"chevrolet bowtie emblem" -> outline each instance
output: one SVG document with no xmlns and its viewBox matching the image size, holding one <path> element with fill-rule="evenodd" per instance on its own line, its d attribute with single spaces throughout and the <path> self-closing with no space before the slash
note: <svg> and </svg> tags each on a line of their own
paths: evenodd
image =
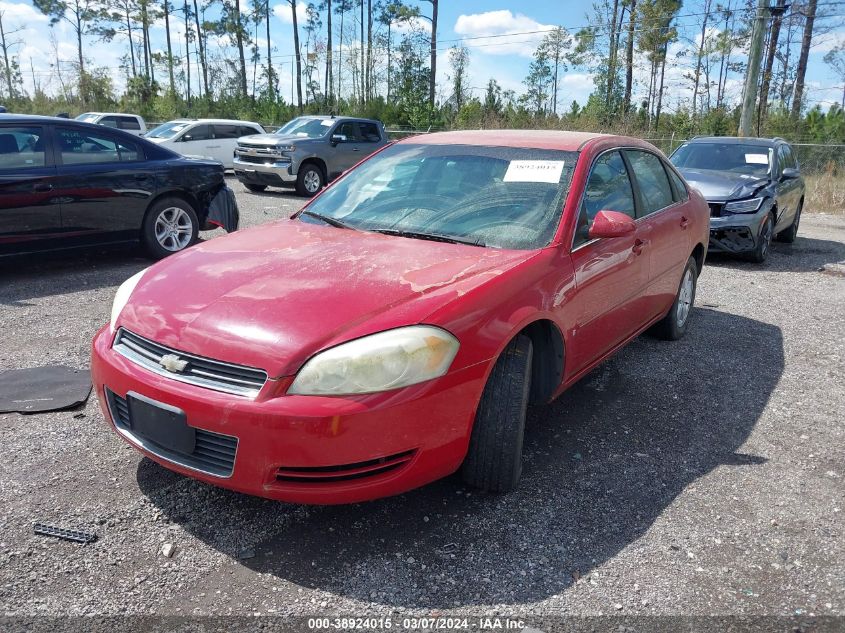
<svg viewBox="0 0 845 633">
<path fill-rule="evenodd" d="M 174 354 L 167 354 L 162 356 L 159 363 L 163 368 L 170 372 L 178 373 L 184 371 L 188 364 L 188 361 L 182 359 L 178 356 Z"/>
</svg>

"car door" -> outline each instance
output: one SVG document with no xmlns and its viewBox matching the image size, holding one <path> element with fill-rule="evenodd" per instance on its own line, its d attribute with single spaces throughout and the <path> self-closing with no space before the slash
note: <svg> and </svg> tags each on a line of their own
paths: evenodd
<svg viewBox="0 0 845 633">
<path fill-rule="evenodd" d="M 213 152 L 211 155 L 214 159 L 220 161 L 227 168 L 233 168 L 233 163 L 234 151 L 237 145 L 237 140 L 241 135 L 241 126 L 234 124 L 216 124 L 212 124 L 214 140 L 213 144 L 210 148 Z"/>
<path fill-rule="evenodd" d="M 212 158 L 215 144 L 213 137 L 212 125 L 203 123 L 198 123 L 190 126 L 181 133 L 174 141 L 172 149 L 185 156 Z"/>
<path fill-rule="evenodd" d="M 358 121 L 358 128 L 362 158 L 372 153 L 384 145 L 384 140 L 378 127 L 375 123 L 368 121 Z"/>
<path fill-rule="evenodd" d="M 636 218 L 636 205 L 633 187 L 627 165 L 620 150 L 612 150 L 599 155 L 593 162 L 582 199 L 571 254 L 577 286 L 578 316 L 568 353 L 573 373 L 579 372 L 622 342 L 637 330 L 645 320 L 642 307 L 642 294 L 648 279 L 648 264 L 649 254 L 641 228 L 629 235 L 610 239 L 589 239 L 589 229 L 597 213 L 602 210 L 613 210 Z"/>
<path fill-rule="evenodd" d="M 17 124 L 0 126 L 0 255 L 38 250 L 51 247 L 61 231 L 61 202 L 54 193 L 56 175 L 49 127 L 42 125 Z"/>
<path fill-rule="evenodd" d="M 777 151 L 777 157 L 775 166 L 777 182 L 775 186 L 776 190 L 777 216 L 776 231 L 780 231 L 788 227 L 792 222 L 800 200 L 801 192 L 801 184 L 798 178 L 784 178 L 783 173 L 784 169 L 794 167 L 796 163 L 789 147 L 785 145 L 780 145 Z"/>
<path fill-rule="evenodd" d="M 343 121 L 337 125 L 331 134 L 332 142 L 334 146 L 334 157 L 333 164 L 334 172 L 328 176 L 333 178 L 354 165 L 362 159 L 365 154 L 362 150 L 357 123 L 353 121 Z M 338 136 L 342 137 L 338 141 Z"/>
<path fill-rule="evenodd" d="M 690 218 L 670 181 L 669 171 L 660 157 L 646 150 L 626 149 L 625 154 L 630 164 L 638 203 L 637 208 L 638 223 L 650 252 L 648 281 L 645 293 L 648 316 L 653 317 L 668 310 L 677 292 L 684 266 L 692 250 L 689 234 Z"/>
<path fill-rule="evenodd" d="M 57 179 L 55 193 L 62 199 L 62 230 L 65 235 L 79 245 L 103 241 L 118 241 L 136 239 L 146 209 L 156 190 L 155 164 L 146 161 L 140 144 L 126 135 L 95 131 L 83 127 L 57 126 L 55 130 L 57 150 Z"/>
</svg>

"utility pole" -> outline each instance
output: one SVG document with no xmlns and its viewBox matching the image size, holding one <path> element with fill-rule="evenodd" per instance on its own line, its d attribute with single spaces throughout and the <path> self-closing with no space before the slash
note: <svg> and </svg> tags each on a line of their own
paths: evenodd
<svg viewBox="0 0 845 633">
<path fill-rule="evenodd" d="M 763 51 L 763 45 L 768 8 L 767 0 L 758 0 L 758 5 L 752 32 L 752 39 L 746 73 L 741 114 L 738 135 L 743 138 L 751 135 L 759 82 L 759 75 Z"/>
</svg>

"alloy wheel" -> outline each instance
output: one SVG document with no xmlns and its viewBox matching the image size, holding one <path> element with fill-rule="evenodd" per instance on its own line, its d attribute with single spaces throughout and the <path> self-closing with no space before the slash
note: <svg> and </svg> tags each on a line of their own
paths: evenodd
<svg viewBox="0 0 845 633">
<path fill-rule="evenodd" d="M 676 321 L 679 328 L 683 328 L 689 314 L 694 297 L 694 281 L 692 271 L 688 267 L 684 274 L 678 298 L 678 303 L 676 313 Z"/>
<path fill-rule="evenodd" d="M 155 235 L 158 242 L 163 248 L 171 252 L 177 252 L 187 247 L 190 243 L 193 232 L 193 226 L 191 218 L 184 209 L 177 207 L 168 207 L 161 211 L 155 221 Z"/>
<path fill-rule="evenodd" d="M 307 171 L 304 177 L 303 182 L 305 189 L 310 193 L 315 193 L 319 190 L 320 186 L 320 181 L 321 179 L 319 174 L 316 170 L 312 169 Z"/>
</svg>

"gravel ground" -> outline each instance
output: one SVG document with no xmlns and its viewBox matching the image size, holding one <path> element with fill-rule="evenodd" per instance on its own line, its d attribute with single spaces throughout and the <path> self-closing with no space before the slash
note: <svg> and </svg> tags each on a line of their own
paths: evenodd
<svg viewBox="0 0 845 633">
<path fill-rule="evenodd" d="M 503 497 L 466 490 L 455 476 L 397 498 L 344 507 L 299 507 L 243 496 L 178 476 L 139 456 L 108 430 L 93 398 L 80 410 L 29 416 L 0 414 L 0 614 L 357 614 L 374 613 L 551 615 L 644 614 L 845 615 L 845 539 L 843 535 L 845 448 L 842 418 L 845 406 L 845 265 L 845 218 L 807 214 L 795 245 L 776 244 L 765 266 L 713 257 L 700 279 L 697 307 L 687 338 L 672 344 L 641 337 L 549 406 L 530 410 L 524 475 L 518 491 Z M 148 263 L 131 252 L 0 263 L 0 369 L 58 363 L 87 367 L 91 336 L 108 318 L 115 286 Z M 288 193 L 249 194 L 235 183 L 244 225 L 255 225 L 293 212 L 303 201 Z M 34 521 L 97 531 L 100 540 L 86 547 L 31 534 Z M 172 559 L 159 553 L 165 542 L 176 546 Z"/>
</svg>

